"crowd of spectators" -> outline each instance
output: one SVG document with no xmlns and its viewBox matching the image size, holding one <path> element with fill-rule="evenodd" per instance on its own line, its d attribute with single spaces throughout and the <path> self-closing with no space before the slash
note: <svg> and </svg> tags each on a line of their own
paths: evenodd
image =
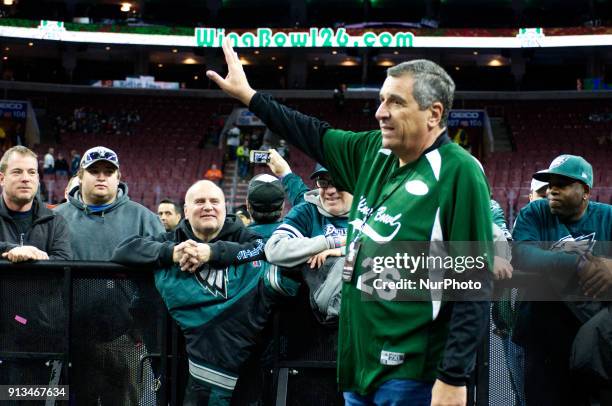
<svg viewBox="0 0 612 406">
<path fill-rule="evenodd" d="M 139 403 L 138 385 L 129 377 L 136 363 L 107 362 L 109 347 L 155 348 L 153 302 L 160 296 L 185 335 L 190 381 L 186 389 L 186 404 L 230 404 L 245 363 L 281 298 L 295 296 L 301 283 L 308 287 L 310 305 L 319 322 L 340 330 L 338 353 L 340 387 L 348 404 L 370 404 L 380 397 L 416 405 L 465 404 L 478 348 L 488 328 L 490 305 L 483 297 L 447 302 L 427 288 L 427 300 L 393 300 L 386 289 L 370 288 L 364 279 L 370 275 L 368 261 L 383 243 L 403 241 L 500 241 L 507 245 L 512 238 L 499 207 L 490 197 L 487 181 L 478 161 L 451 140 L 445 125 L 455 86 L 446 72 L 434 62 L 420 60 L 390 69 L 376 114 L 382 131 L 357 133 L 330 128 L 326 123 L 302 114 L 250 89 L 238 61 L 228 67 L 237 83 L 211 75 L 222 88 L 253 109 L 268 126 L 326 166 L 317 165 L 311 175 L 316 187 L 311 191 L 286 163 L 290 152 L 283 139 L 274 150 L 271 137 L 260 128 L 232 128 L 225 134 L 228 160 L 238 160 L 238 177 L 249 178 L 249 150 L 268 149 L 272 174 L 259 175 L 249 180 L 247 199 L 234 216 L 226 213 L 225 194 L 218 184 L 224 174 L 213 164 L 186 192 L 183 208 L 168 199 L 161 202 L 157 215 L 129 199 L 127 185 L 122 181 L 118 155 L 102 145 L 84 152 L 83 157 L 73 150 L 70 163 L 50 147 L 43 159 L 43 174 L 72 173 L 80 182 L 67 191 L 67 201 L 51 211 L 35 197 L 41 185 L 36 154 L 23 146 L 7 151 L 0 163 L 0 178 L 3 186 L 0 213 L 3 257 L 12 262 L 55 259 L 98 260 L 154 269 L 156 291 L 149 283 L 111 283 L 98 290 L 81 281 L 74 289 L 88 293 L 75 309 L 75 331 L 95 335 L 92 341 L 75 346 L 75 397 L 83 404 Z M 612 262 L 593 249 L 596 240 L 611 240 L 612 206 L 589 201 L 594 179 L 591 165 L 581 157 L 561 154 L 546 169 L 535 174 L 532 192 L 547 195 L 523 209 L 516 222 L 514 238 L 521 241 L 553 241 L 555 246 L 521 256 L 495 252 L 482 277 L 487 295 L 494 279 L 511 279 L 516 265 L 536 275 L 544 267 L 569 273 L 574 294 L 582 294 L 584 300 L 611 292 Z M 516 345 L 528 349 L 526 379 L 516 374 L 519 363 L 508 362 L 517 404 L 574 405 L 589 399 L 609 400 L 606 369 L 589 371 L 598 381 L 570 380 L 570 350 L 583 355 L 585 346 L 571 342 L 587 324 L 606 309 L 596 301 L 596 308 L 571 307 L 561 298 L 552 306 L 512 301 L 513 318 L 495 317 L 496 333 L 504 339 L 506 357 Z M 127 134 L 140 117 L 134 112 L 108 116 L 89 108 L 78 108 L 70 119 L 56 118 L 59 131 Z M 609 360 L 605 339 L 601 347 L 587 345 L 591 359 Z M 545 332 L 554 330 L 560 340 L 550 345 Z M 29 322 L 42 324 L 42 315 L 33 311 Z M 344 109 L 344 97 L 336 97 L 338 111 Z M 293 207 L 283 219 L 286 197 Z M 386 268 L 380 278 L 397 279 Z M 154 362 L 149 368 L 154 375 L 161 373 Z M 434 98 L 423 102 L 421 91 Z M 4 301 L 11 292 L 1 292 Z M 104 371 L 95 369 L 104 362 Z"/>
<path fill-rule="evenodd" d="M 55 119 L 55 125 L 58 133 L 109 134 L 122 134 L 129 135 L 133 133 L 133 126 L 141 121 L 140 114 L 136 111 L 130 111 L 122 110 L 109 114 L 106 113 L 101 110 L 88 107 L 79 107 L 74 109 L 73 114 L 69 116 L 58 115 Z"/>
<path fill-rule="evenodd" d="M 262 150 L 267 151 L 273 148 L 285 159 L 289 159 L 289 147 L 284 139 L 279 139 L 276 146 L 273 141 L 276 137 L 269 130 L 265 131 L 260 127 L 243 127 L 233 126 L 225 133 L 226 151 L 226 159 L 232 161 L 237 159 L 240 163 L 240 157 L 248 159 L 250 150 Z M 243 148 L 239 155 L 237 150 L 241 147 Z"/>
</svg>

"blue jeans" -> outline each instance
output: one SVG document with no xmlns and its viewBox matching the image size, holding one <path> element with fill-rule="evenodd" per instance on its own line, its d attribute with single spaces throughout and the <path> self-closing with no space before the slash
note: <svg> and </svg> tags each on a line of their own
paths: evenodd
<svg viewBox="0 0 612 406">
<path fill-rule="evenodd" d="M 411 380 L 392 379 L 381 385 L 376 391 L 369 395 L 363 396 L 353 392 L 344 392 L 345 406 L 369 406 L 373 405 L 380 406 L 430 406 L 431 402 L 431 391 L 434 383 Z"/>
<path fill-rule="evenodd" d="M 526 404 L 524 389 L 524 375 L 525 365 L 523 348 L 511 341 L 511 333 L 509 336 L 501 338 L 507 367 L 510 377 L 513 390 L 516 396 L 516 406 L 525 406 Z"/>
</svg>

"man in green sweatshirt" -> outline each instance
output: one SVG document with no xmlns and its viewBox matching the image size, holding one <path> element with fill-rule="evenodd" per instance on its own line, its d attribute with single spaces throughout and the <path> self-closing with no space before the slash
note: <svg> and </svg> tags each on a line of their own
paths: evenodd
<svg viewBox="0 0 612 406">
<path fill-rule="evenodd" d="M 223 46 L 229 74 L 224 78 L 212 71 L 206 72 L 224 91 L 247 105 L 268 127 L 329 169 L 337 188 L 355 196 L 349 215 L 347 246 L 353 267 L 347 267 L 343 286 L 338 348 L 338 381 L 348 404 L 385 403 L 419 405 L 465 405 L 467 401 L 467 382 L 475 364 L 476 350 L 487 327 L 489 304 L 485 301 L 461 301 L 447 304 L 438 300 L 422 301 L 396 301 L 384 297 L 386 292 L 371 289 L 364 276 L 369 276 L 372 256 L 380 244 L 393 241 L 492 241 L 492 233 L 488 183 L 477 161 L 448 137 L 446 125 L 455 87 L 453 81 L 443 69 L 431 61 L 420 60 L 404 63 L 390 69 L 380 92 L 380 105 L 375 115 L 381 130 L 357 133 L 330 128 L 329 124 L 290 109 L 251 88 L 237 56 L 227 40 Z M 364 300 L 366 294 L 373 300 Z"/>
</svg>

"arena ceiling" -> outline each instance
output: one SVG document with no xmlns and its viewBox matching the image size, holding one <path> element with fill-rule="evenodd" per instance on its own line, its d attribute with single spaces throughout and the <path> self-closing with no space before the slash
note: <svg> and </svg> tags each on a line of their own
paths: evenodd
<svg viewBox="0 0 612 406">
<path fill-rule="evenodd" d="M 285 27 L 341 23 L 347 24 L 368 21 L 423 23 L 443 27 L 499 27 L 516 28 L 520 26 L 577 26 L 585 24 L 606 24 L 612 17 L 612 8 L 609 0 L 73 0 L 65 1 L 43 0 L 3 0 L 3 15 L 19 18 L 71 20 L 75 18 L 88 18 L 92 21 L 110 20 L 190 26 L 203 24 L 210 25 L 247 28 L 264 24 L 275 27 Z"/>
</svg>

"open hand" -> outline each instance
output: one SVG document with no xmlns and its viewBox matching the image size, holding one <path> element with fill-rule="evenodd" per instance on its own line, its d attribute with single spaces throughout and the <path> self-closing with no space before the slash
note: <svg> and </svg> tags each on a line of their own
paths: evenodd
<svg viewBox="0 0 612 406">
<path fill-rule="evenodd" d="M 329 256 L 339 257 L 342 256 L 342 248 L 337 248 L 335 249 L 328 249 L 321 252 L 309 258 L 306 262 L 310 265 L 310 269 L 317 269 L 321 267 L 325 261 Z"/>
<path fill-rule="evenodd" d="M 495 280 L 499 280 L 510 279 L 512 278 L 513 268 L 510 262 L 506 259 L 502 257 L 496 256 L 494 258 L 494 269 L 493 271 Z"/>
<path fill-rule="evenodd" d="M 213 81 L 227 94 L 239 100 L 243 103 L 248 106 L 255 92 L 249 84 L 245 73 L 237 53 L 234 51 L 229 38 L 225 38 L 222 47 L 228 69 L 228 75 L 223 79 L 219 74 L 211 70 L 206 71 L 207 77 Z"/>
<path fill-rule="evenodd" d="M 467 386 L 453 386 L 445 383 L 439 380 L 436 380 L 432 389 L 432 397 L 431 406 L 465 406 L 467 403 Z"/>
</svg>

